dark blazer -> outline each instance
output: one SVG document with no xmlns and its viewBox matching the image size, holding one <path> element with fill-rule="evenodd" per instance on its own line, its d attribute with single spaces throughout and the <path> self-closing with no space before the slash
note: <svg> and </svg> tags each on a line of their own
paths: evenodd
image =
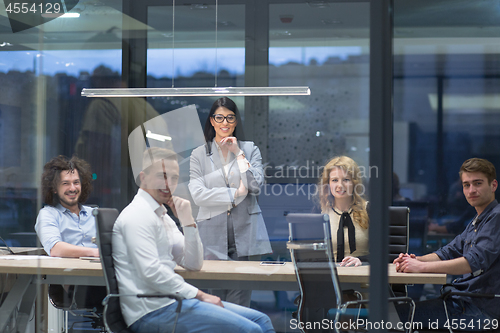
<svg viewBox="0 0 500 333">
<path fill-rule="evenodd" d="M 235 204 L 230 213 L 233 220 L 236 248 L 238 256 L 258 255 L 272 252 L 267 232 L 260 208 L 257 202 L 256 198 L 260 192 L 260 187 L 264 181 L 264 174 L 260 150 L 253 142 L 243 141 L 238 143 L 250 164 L 250 168 L 243 174 L 240 173 L 236 159 L 232 155 L 232 159 L 229 163 L 228 180 L 226 184 L 219 154 L 215 143 L 211 141 L 211 153 L 204 144 L 192 152 L 190 162 L 190 176 L 189 189 L 195 203 L 200 207 L 197 219 L 200 236 L 203 243 L 205 254 L 205 259 L 228 259 L 227 229 L 228 209 Z M 241 179 L 249 191 L 245 197 L 233 198 Z"/>
</svg>

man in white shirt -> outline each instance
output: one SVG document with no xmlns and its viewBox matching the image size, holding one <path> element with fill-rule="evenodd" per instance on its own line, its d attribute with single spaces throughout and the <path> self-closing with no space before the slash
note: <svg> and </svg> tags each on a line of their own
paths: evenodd
<svg viewBox="0 0 500 333">
<path fill-rule="evenodd" d="M 183 298 L 182 309 L 176 324 L 178 332 L 274 332 L 270 319 L 264 314 L 252 309 L 221 301 L 219 297 L 208 294 L 185 282 L 181 276 L 173 271 L 177 263 L 187 269 L 200 270 L 203 263 L 203 249 L 196 224 L 193 220 L 190 201 L 171 195 L 175 190 L 179 176 L 179 166 L 174 152 L 160 148 L 150 148 L 144 153 L 143 170 L 140 174 L 141 187 L 131 203 L 122 211 L 113 228 L 113 255 L 120 294 L 155 293 L 175 294 Z M 169 298 L 146 298 L 120 297 L 121 307 L 124 318 L 130 329 L 136 332 L 171 331 L 175 324 L 177 301 Z M 174 222 L 167 214 L 163 204 L 175 207 L 176 213 L 183 227 L 184 236 L 177 228 Z"/>
</svg>

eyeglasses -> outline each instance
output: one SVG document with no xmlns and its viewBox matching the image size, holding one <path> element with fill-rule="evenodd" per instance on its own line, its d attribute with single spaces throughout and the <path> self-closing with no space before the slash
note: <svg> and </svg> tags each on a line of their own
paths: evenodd
<svg viewBox="0 0 500 333">
<path fill-rule="evenodd" d="M 236 120 L 236 116 L 231 114 L 227 116 L 224 116 L 220 114 L 216 114 L 218 115 L 213 115 L 212 118 L 214 118 L 215 122 L 220 123 L 221 123 L 225 120 L 229 123 L 234 123 Z"/>
</svg>

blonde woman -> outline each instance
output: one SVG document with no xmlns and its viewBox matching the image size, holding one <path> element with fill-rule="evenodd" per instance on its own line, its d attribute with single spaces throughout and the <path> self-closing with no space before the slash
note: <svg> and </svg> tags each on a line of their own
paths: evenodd
<svg viewBox="0 0 500 333">
<path fill-rule="evenodd" d="M 335 259 L 342 266 L 360 266 L 362 261 L 366 261 L 368 257 L 368 233 L 369 219 L 367 211 L 367 202 L 363 197 L 365 188 L 362 182 L 360 169 L 356 162 L 347 156 L 339 156 L 333 158 L 325 165 L 319 185 L 319 196 L 322 213 L 329 214 L 332 236 L 332 240 Z"/>
</svg>

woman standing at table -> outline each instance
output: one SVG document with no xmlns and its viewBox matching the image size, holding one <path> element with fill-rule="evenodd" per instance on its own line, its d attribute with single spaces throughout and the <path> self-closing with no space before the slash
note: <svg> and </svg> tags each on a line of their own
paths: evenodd
<svg viewBox="0 0 500 333">
<path fill-rule="evenodd" d="M 365 188 L 362 182 L 360 169 L 356 162 L 347 156 L 340 156 L 332 159 L 325 165 L 319 185 L 319 196 L 322 213 L 328 214 L 330 218 L 330 223 L 332 235 L 332 241 L 335 259 L 343 265 L 348 266 L 360 266 L 362 261 L 367 261 L 368 257 L 368 233 L 369 219 L 367 211 L 367 201 L 361 196 L 365 193 Z"/>
<path fill-rule="evenodd" d="M 199 208 L 197 219 L 200 235 L 204 248 L 205 259 L 232 260 L 249 261 L 249 256 L 266 254 L 272 251 L 261 211 L 256 199 L 264 180 L 264 175 L 260 150 L 252 141 L 238 141 L 239 131 L 239 113 L 236 105 L 230 98 L 224 97 L 214 101 L 205 125 L 204 133 L 206 144 L 195 149 L 192 153 L 190 161 L 190 176 L 189 189 L 195 203 Z M 226 301 L 246 306 L 250 306 L 251 290 L 212 290 L 211 292 Z"/>
</svg>

